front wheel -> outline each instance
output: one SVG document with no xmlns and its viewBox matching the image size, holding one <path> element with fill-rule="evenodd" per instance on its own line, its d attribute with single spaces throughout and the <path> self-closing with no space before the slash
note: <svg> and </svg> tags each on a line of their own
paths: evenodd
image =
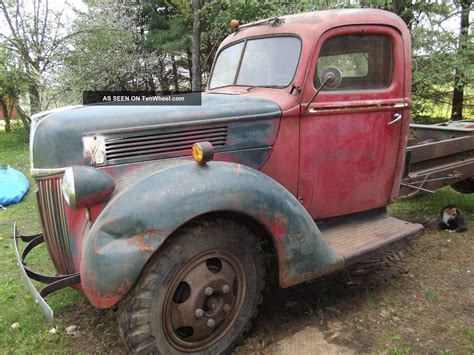
<svg viewBox="0 0 474 355">
<path fill-rule="evenodd" d="M 451 185 L 453 189 L 460 193 L 469 194 L 474 193 L 474 178 L 472 177 L 467 179 L 456 183 L 452 185 Z"/>
<path fill-rule="evenodd" d="M 206 353 L 213 354 L 230 352 L 237 343 L 242 340 L 243 333 L 250 328 L 250 321 L 256 314 L 264 284 L 264 272 L 262 256 L 255 237 L 243 226 L 233 222 L 217 221 L 194 224 L 177 232 L 149 262 L 135 288 L 120 305 L 119 329 L 130 351 L 136 353 L 158 353 L 162 354 L 185 353 Z"/>
</svg>

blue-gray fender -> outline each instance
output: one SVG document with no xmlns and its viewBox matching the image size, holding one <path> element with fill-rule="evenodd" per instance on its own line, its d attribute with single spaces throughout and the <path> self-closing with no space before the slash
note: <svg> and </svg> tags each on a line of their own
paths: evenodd
<svg viewBox="0 0 474 355">
<path fill-rule="evenodd" d="M 280 286 L 287 287 L 308 279 L 310 275 L 321 275 L 341 263 L 326 243 L 315 223 L 297 199 L 282 186 L 266 175 L 254 169 L 236 163 L 211 162 L 205 165 L 199 165 L 190 160 L 176 160 L 156 164 L 149 168 L 130 175 L 119 182 L 115 193 L 96 220 L 83 242 L 80 273 L 83 290 L 93 305 L 102 308 L 112 307 L 130 291 L 148 260 L 173 233 L 186 223 L 204 214 L 222 211 L 246 215 L 259 223 L 271 237 L 278 257 Z"/>
</svg>

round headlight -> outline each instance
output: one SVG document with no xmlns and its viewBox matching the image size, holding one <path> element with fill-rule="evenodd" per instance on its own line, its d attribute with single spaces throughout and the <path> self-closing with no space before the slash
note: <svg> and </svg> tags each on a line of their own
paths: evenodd
<svg viewBox="0 0 474 355">
<path fill-rule="evenodd" d="M 65 200 L 70 207 L 76 209 L 86 208 L 103 202 L 111 195 L 115 187 L 115 182 L 111 175 L 102 170 L 86 166 L 73 166 L 68 168 L 67 168 L 62 179 L 61 188 Z"/>
</svg>

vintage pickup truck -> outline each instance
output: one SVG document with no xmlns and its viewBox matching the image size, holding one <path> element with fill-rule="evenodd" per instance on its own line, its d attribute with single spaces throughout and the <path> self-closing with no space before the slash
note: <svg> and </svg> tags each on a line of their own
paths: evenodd
<svg viewBox="0 0 474 355">
<path fill-rule="evenodd" d="M 54 314 L 43 298 L 55 290 L 70 286 L 82 291 L 95 308 L 119 307 L 119 328 L 130 352 L 175 353 L 226 353 L 238 343 L 254 318 L 264 290 L 265 268 L 261 249 L 276 254 L 275 265 L 281 287 L 289 287 L 344 268 L 375 251 L 423 233 L 423 226 L 390 217 L 385 207 L 402 195 L 456 183 L 466 192 L 472 192 L 473 144 L 472 128 L 412 126 L 410 134 L 411 54 L 410 34 L 402 20 L 392 13 L 376 10 L 340 10 L 315 12 L 279 17 L 239 26 L 220 44 L 201 106 L 127 106 L 97 105 L 58 110 L 36 115 L 31 134 L 31 173 L 38 183 L 37 200 L 44 232 L 35 236 L 22 236 L 14 226 L 14 243 L 20 269 L 37 302 L 51 320 Z M 42 275 L 29 269 L 24 260 L 34 247 L 45 242 L 58 275 Z M 34 287 L 31 279 L 47 283 L 39 293 Z M 18 240 L 29 242 L 22 253 L 19 249 Z"/>
</svg>

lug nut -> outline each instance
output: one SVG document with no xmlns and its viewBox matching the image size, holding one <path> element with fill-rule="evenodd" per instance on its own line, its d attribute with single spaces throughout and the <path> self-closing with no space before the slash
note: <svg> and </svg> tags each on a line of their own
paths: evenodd
<svg viewBox="0 0 474 355">
<path fill-rule="evenodd" d="M 229 285 L 226 284 L 222 286 L 222 291 L 225 295 L 226 294 L 230 291 L 230 289 Z"/>
<path fill-rule="evenodd" d="M 229 304 L 227 304 L 223 305 L 223 308 L 222 308 L 224 312 L 228 313 L 230 311 L 231 307 Z"/>
<path fill-rule="evenodd" d="M 201 318 L 204 314 L 204 311 L 201 309 L 199 308 L 195 310 L 195 315 L 197 318 Z"/>
<path fill-rule="evenodd" d="M 211 328 L 213 328 L 216 324 L 215 320 L 213 319 L 209 319 L 207 322 L 207 326 Z"/>
<path fill-rule="evenodd" d="M 205 290 L 205 294 L 208 296 L 212 295 L 214 291 L 212 287 L 206 287 Z"/>
</svg>

